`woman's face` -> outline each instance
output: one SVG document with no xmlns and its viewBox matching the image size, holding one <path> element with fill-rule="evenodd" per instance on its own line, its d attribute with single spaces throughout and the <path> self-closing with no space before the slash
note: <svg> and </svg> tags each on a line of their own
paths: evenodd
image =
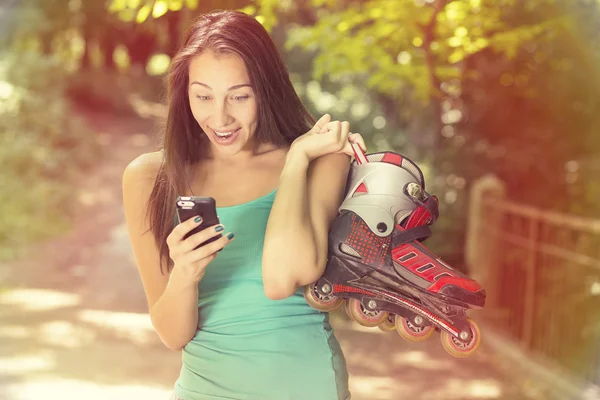
<svg viewBox="0 0 600 400">
<path fill-rule="evenodd" d="M 209 138 L 213 152 L 218 152 L 224 155 L 234 155 L 244 149 L 254 136 L 257 120 L 257 107 L 256 98 L 244 63 L 240 57 L 234 54 L 219 54 L 206 50 L 192 59 L 189 69 L 189 80 L 190 84 L 188 90 L 190 107 L 195 119 Z"/>
</svg>

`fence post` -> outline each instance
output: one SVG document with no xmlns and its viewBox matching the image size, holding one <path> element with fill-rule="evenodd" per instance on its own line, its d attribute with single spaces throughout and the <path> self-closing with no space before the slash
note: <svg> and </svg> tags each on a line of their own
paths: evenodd
<svg viewBox="0 0 600 400">
<path fill-rule="evenodd" d="M 506 186 L 500 179 L 493 175 L 486 175 L 474 181 L 471 185 L 467 220 L 467 227 L 465 247 L 465 260 L 471 277 L 479 282 L 486 289 L 487 295 L 486 304 L 493 308 L 497 304 L 496 300 L 498 291 L 498 266 L 495 254 L 499 241 L 494 238 L 495 234 L 500 228 L 501 216 L 496 212 L 491 215 L 486 215 L 485 201 L 491 199 L 501 201 L 506 197 Z"/>
<path fill-rule="evenodd" d="M 532 343 L 532 336 L 534 317 L 535 295 L 536 260 L 537 256 L 537 245 L 539 233 L 539 218 L 535 216 L 530 216 L 529 223 L 527 249 L 527 258 L 525 280 L 525 297 L 522 327 L 523 325 L 522 339 L 525 346 L 529 347 Z"/>
</svg>

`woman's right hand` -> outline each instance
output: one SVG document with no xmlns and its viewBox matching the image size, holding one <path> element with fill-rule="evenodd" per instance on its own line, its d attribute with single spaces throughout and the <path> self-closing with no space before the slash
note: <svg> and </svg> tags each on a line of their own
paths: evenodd
<svg viewBox="0 0 600 400">
<path fill-rule="evenodd" d="M 182 223 L 178 224 L 168 236 L 166 241 L 169 248 L 170 258 L 174 261 L 174 266 L 172 272 L 180 276 L 187 282 L 196 284 L 203 278 L 206 268 L 210 262 L 216 258 L 218 252 L 233 240 L 233 234 L 229 233 L 214 241 L 197 248 L 196 247 L 207 240 L 222 233 L 223 224 L 210 226 L 190 236 L 184 240 L 185 235 L 193 229 L 202 223 L 201 219 L 197 222 L 195 218 L 190 218 Z"/>
<path fill-rule="evenodd" d="M 355 155 L 352 148 L 352 143 L 356 143 L 361 147 L 363 151 L 366 151 L 364 140 L 360 134 L 350 132 L 350 126 L 348 121 L 331 121 L 331 116 L 325 113 L 308 132 L 295 139 L 288 153 L 288 157 L 299 153 L 305 157 L 308 162 L 327 154 L 336 153 L 345 154 L 349 156 Z"/>
</svg>

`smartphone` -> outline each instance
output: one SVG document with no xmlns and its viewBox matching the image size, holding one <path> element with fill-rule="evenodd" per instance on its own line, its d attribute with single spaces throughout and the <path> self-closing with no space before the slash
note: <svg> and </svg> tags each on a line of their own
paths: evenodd
<svg viewBox="0 0 600 400">
<path fill-rule="evenodd" d="M 176 203 L 176 207 L 179 224 L 189 219 L 199 216 L 202 218 L 202 223 L 184 236 L 184 240 L 188 237 L 209 227 L 220 223 L 216 210 L 216 201 L 211 197 L 187 196 L 178 196 Z M 196 247 L 197 248 L 217 240 L 223 235 L 219 234 L 202 243 Z"/>
</svg>

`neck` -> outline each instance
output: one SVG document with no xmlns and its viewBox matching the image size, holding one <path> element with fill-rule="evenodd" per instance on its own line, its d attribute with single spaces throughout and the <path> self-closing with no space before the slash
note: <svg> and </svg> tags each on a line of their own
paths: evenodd
<svg viewBox="0 0 600 400">
<path fill-rule="evenodd" d="M 279 147 L 271 143 L 256 143 L 255 141 L 251 141 L 238 152 L 230 155 L 221 153 L 212 146 L 210 147 L 210 151 L 206 160 L 207 161 L 216 165 L 216 166 L 221 165 L 235 166 L 242 167 L 249 164 L 256 156 L 260 156 L 267 153 L 278 149 Z"/>
</svg>

